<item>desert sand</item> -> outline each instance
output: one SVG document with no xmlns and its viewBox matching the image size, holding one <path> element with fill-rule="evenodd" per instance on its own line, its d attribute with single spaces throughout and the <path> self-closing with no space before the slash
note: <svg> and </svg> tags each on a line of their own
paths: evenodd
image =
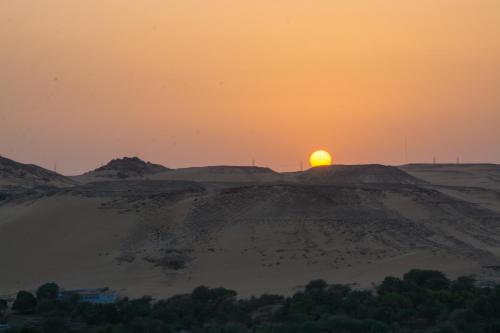
<svg viewBox="0 0 500 333">
<path fill-rule="evenodd" d="M 0 188 L 0 295 L 11 294 L 20 289 L 33 289 L 43 283 L 53 281 L 65 288 L 110 287 L 124 296 L 150 295 L 157 298 L 188 291 L 199 285 L 231 287 L 244 296 L 271 292 L 292 293 L 310 280 L 320 278 L 361 288 L 371 288 L 388 275 L 399 276 L 412 268 L 440 269 L 453 277 L 472 274 L 482 281 L 499 281 L 500 273 L 490 267 L 500 265 L 500 198 L 497 174 L 500 167 L 495 165 L 408 165 L 399 168 L 379 165 L 325 167 L 294 173 L 279 173 L 266 168 L 225 166 L 190 168 L 174 170 L 152 164 L 128 169 L 130 159 L 118 163 L 119 170 L 99 170 L 75 177 L 54 176 L 58 181 L 45 183 L 26 170 L 22 181 L 0 170 L 0 180 L 9 185 Z M 9 162 L 10 170 L 24 167 Z"/>
</svg>

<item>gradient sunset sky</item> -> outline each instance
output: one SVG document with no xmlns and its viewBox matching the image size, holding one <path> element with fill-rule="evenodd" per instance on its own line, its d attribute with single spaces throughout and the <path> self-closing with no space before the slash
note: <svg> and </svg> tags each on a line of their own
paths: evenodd
<svg viewBox="0 0 500 333">
<path fill-rule="evenodd" d="M 454 162 L 458 155 L 463 162 L 500 162 L 500 1 L 496 0 L 309 0 L 254 0 L 248 1 L 226 0 L 0 0 L 0 154 L 25 163 L 35 163 L 51 169 L 55 162 L 62 173 L 75 174 L 92 169 L 113 158 L 133 155 L 172 167 L 223 164 L 248 165 L 252 162 L 278 170 L 297 170 L 301 159 L 306 166 L 310 152 L 321 148 L 332 152 L 335 163 L 349 164 L 366 163 L 405 164 L 404 141 L 408 141 L 408 162 L 431 162 L 434 155 L 438 162 Z"/>
</svg>

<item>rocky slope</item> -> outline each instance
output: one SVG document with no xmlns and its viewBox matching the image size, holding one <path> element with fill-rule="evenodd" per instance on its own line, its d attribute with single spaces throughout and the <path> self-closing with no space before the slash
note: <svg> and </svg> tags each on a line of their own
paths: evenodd
<svg viewBox="0 0 500 333">
<path fill-rule="evenodd" d="M 167 172 L 172 170 L 161 165 L 148 162 L 142 160 L 137 157 L 123 157 L 125 158 L 115 159 L 105 165 L 87 173 L 81 176 L 73 177 L 81 182 L 85 182 L 105 180 L 113 180 L 136 179 L 147 178 L 158 173 Z"/>
<path fill-rule="evenodd" d="M 55 172 L 47 170 L 38 166 L 30 164 L 23 164 L 4 157 L 0 156 L 0 187 L 15 186 L 29 187 L 46 186 L 65 187 L 75 185 L 74 181 Z"/>
</svg>

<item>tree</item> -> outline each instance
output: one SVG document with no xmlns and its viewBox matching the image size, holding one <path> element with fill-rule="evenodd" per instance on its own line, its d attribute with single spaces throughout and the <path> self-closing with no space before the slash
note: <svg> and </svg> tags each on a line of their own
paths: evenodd
<svg viewBox="0 0 500 333">
<path fill-rule="evenodd" d="M 389 293 L 402 293 L 411 291 L 415 289 L 414 285 L 413 285 L 407 281 L 404 281 L 398 278 L 389 276 L 390 277 L 386 277 L 377 289 L 377 294 L 382 295 Z"/>
<path fill-rule="evenodd" d="M 19 313 L 28 313 L 34 311 L 36 307 L 37 303 L 37 301 L 35 297 L 32 293 L 25 291 L 20 291 L 17 295 L 12 307 L 13 310 Z"/>
<path fill-rule="evenodd" d="M 425 270 L 413 269 L 404 275 L 403 279 L 416 285 L 420 287 L 427 288 L 433 290 L 437 290 L 448 289 L 450 284 L 450 280 L 441 272 L 432 270 Z"/>
<path fill-rule="evenodd" d="M 463 276 L 462 276 L 453 281 L 451 285 L 451 289 L 458 292 L 463 291 L 470 291 L 474 290 L 475 286 L 475 279 L 471 277 Z"/>
<path fill-rule="evenodd" d="M 2 315 L 4 311 L 8 309 L 8 305 L 6 300 L 0 299 L 0 315 Z"/>
<path fill-rule="evenodd" d="M 36 292 L 37 298 L 39 301 L 45 299 L 54 301 L 58 299 L 60 289 L 58 285 L 54 283 L 47 283 L 41 286 L 40 286 Z"/>
<path fill-rule="evenodd" d="M 204 286 L 198 286 L 200 287 L 196 287 L 192 292 L 191 296 L 193 300 L 196 300 L 205 302 L 211 299 L 212 296 L 211 291 L 208 287 Z"/>
<path fill-rule="evenodd" d="M 48 313 L 53 311 L 57 309 L 57 306 L 55 302 L 51 300 L 47 299 L 43 299 L 39 301 L 38 301 L 36 309 L 37 313 Z"/>
<path fill-rule="evenodd" d="M 321 292 L 325 290 L 328 286 L 326 282 L 323 280 L 319 279 L 317 280 L 313 280 L 308 283 L 305 288 L 306 292 Z"/>
</svg>

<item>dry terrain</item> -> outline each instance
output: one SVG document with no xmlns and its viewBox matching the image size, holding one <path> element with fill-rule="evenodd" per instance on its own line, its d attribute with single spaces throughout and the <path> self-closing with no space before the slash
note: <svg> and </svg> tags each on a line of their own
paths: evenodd
<svg viewBox="0 0 500 333">
<path fill-rule="evenodd" d="M 244 296 L 269 292 L 290 293 L 315 277 L 369 289 L 387 275 L 399 275 L 412 268 L 427 268 L 443 270 L 451 276 L 474 274 L 481 281 L 498 280 L 500 276 L 495 267 L 500 265 L 500 165 L 407 165 L 399 168 L 379 165 L 333 166 L 292 173 L 278 173 L 266 168 L 221 166 L 177 169 L 170 169 L 136 159 L 115 160 L 106 166 L 78 177 L 65 177 L 34 166 L 28 166 L 1 158 L 0 167 L 0 294 L 9 294 L 21 289 L 32 289 L 45 282 L 55 281 L 65 288 L 111 287 L 123 295 L 163 297 L 175 293 L 188 291 L 201 284 L 233 288 Z"/>
</svg>

